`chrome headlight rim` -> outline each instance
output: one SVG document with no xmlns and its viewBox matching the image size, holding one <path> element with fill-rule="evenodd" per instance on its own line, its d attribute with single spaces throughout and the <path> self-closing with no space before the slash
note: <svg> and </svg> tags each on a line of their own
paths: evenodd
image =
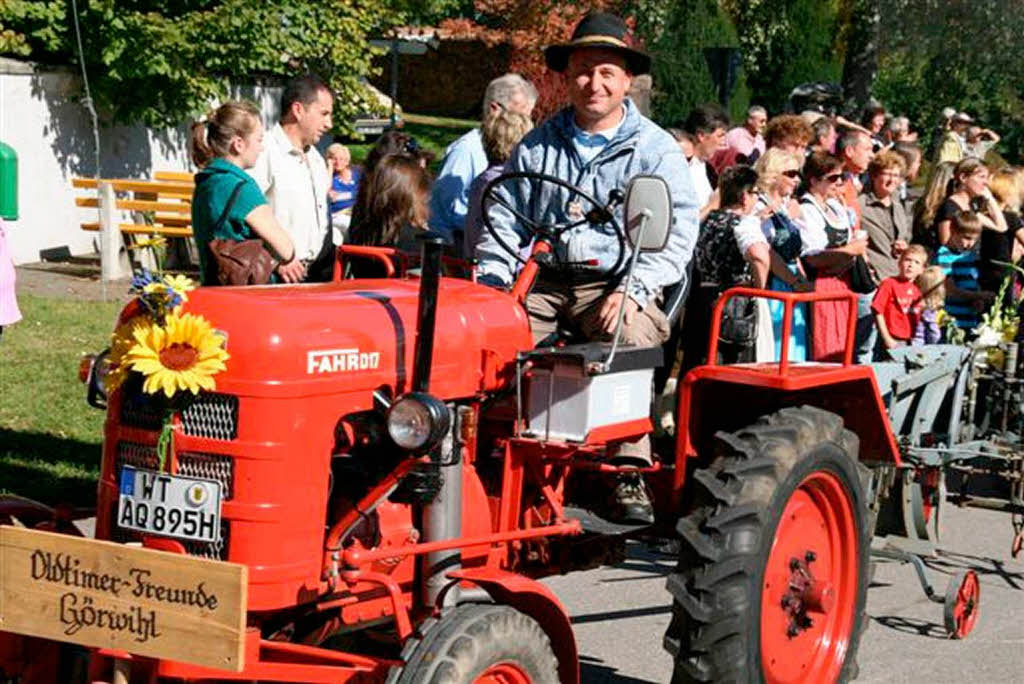
<svg viewBox="0 0 1024 684">
<path fill-rule="evenodd" d="M 415 453 L 425 453 L 433 450 L 441 441 L 448 432 L 450 425 L 450 417 L 448 409 L 444 402 L 429 394 L 421 392 L 409 392 L 392 403 L 387 412 L 386 425 L 390 438 L 399 448 Z"/>
</svg>

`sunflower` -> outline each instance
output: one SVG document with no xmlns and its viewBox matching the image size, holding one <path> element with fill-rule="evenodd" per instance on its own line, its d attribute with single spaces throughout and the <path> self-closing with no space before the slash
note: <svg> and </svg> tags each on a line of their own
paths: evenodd
<svg viewBox="0 0 1024 684">
<path fill-rule="evenodd" d="M 188 301 L 187 293 L 195 289 L 195 283 L 189 278 L 183 275 L 164 275 L 163 282 L 169 291 L 181 298 L 181 301 L 186 302 Z"/>
<path fill-rule="evenodd" d="M 127 376 L 129 368 L 124 359 L 127 353 L 135 344 L 134 334 L 136 330 L 145 330 L 153 326 L 153 321 L 149 316 L 144 314 L 132 318 L 117 327 L 111 338 L 110 350 L 106 361 L 109 367 L 109 371 L 104 378 L 104 388 L 108 395 L 119 387 Z"/>
<path fill-rule="evenodd" d="M 126 365 L 144 376 L 143 392 L 155 394 L 162 390 L 170 399 L 176 392 L 187 390 L 197 395 L 200 389 L 215 390 L 215 382 L 213 376 L 226 369 L 225 362 L 229 357 L 223 348 L 224 339 L 214 331 L 209 322 L 201 316 L 173 312 L 168 315 L 164 326 L 152 326 L 147 329 L 134 330 L 135 343 L 124 357 Z"/>
</svg>

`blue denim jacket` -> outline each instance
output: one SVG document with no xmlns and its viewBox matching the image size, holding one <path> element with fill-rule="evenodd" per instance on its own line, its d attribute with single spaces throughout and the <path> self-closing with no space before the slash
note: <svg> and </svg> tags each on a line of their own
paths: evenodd
<svg viewBox="0 0 1024 684">
<path fill-rule="evenodd" d="M 594 159 L 584 164 L 573 144 L 573 111 L 571 107 L 562 110 L 526 136 L 515 149 L 505 171 L 530 171 L 546 173 L 577 186 L 605 204 L 612 189 L 625 190 L 628 179 L 638 175 L 658 175 L 669 184 L 673 208 L 673 219 L 669 238 L 663 251 L 641 254 L 629 294 L 642 308 L 665 287 L 683 280 L 693 253 L 699 224 L 697 201 L 684 156 L 676 141 L 665 131 L 641 114 L 627 98 L 625 118 L 616 135 Z M 569 191 L 549 183 L 539 185 L 526 181 L 508 181 L 498 191 L 521 215 L 547 223 L 570 223 L 569 206 L 575 198 L 585 212 L 592 208 L 586 200 L 570 197 Z M 608 273 L 610 277 L 622 275 L 628 267 L 629 247 L 618 273 L 609 273 L 617 258 L 618 241 L 610 224 L 596 225 L 585 223 L 564 233 L 554 250 L 565 260 L 573 262 L 591 261 L 598 272 Z M 479 274 L 510 284 L 515 270 L 515 261 L 486 230 L 476 244 Z M 492 224 L 508 245 L 524 247 L 531 238 L 516 222 L 511 212 L 496 203 L 489 207 Z M 623 225 L 622 205 L 615 210 L 616 221 Z"/>
</svg>

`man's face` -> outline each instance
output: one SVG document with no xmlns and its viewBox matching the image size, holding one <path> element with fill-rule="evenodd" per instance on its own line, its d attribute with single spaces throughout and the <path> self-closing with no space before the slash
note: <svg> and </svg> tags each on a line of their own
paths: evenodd
<svg viewBox="0 0 1024 684">
<path fill-rule="evenodd" d="M 315 144 L 332 126 L 333 96 L 326 90 L 322 89 L 317 92 L 317 99 L 308 105 L 297 103 L 293 104 L 293 112 L 302 138 L 303 144 L 307 146 Z"/>
<path fill-rule="evenodd" d="M 717 151 L 726 147 L 725 139 L 726 133 L 725 128 L 718 128 L 709 133 L 696 133 L 697 143 L 695 152 L 702 161 L 709 161 Z"/>
<path fill-rule="evenodd" d="M 861 134 L 858 138 L 857 143 L 851 147 L 845 148 L 844 153 L 847 169 L 856 173 L 863 173 L 867 168 L 873 158 L 872 141 L 867 135 Z"/>
<path fill-rule="evenodd" d="M 749 114 L 746 124 L 747 129 L 753 134 L 756 135 L 762 133 L 766 125 L 767 118 L 766 114 L 759 112 Z"/>
<path fill-rule="evenodd" d="M 603 48 L 583 48 L 572 51 L 565 74 L 570 99 L 579 121 L 584 124 L 595 124 L 619 109 L 632 83 L 632 77 L 626 69 L 625 59 L 616 51 Z"/>
</svg>

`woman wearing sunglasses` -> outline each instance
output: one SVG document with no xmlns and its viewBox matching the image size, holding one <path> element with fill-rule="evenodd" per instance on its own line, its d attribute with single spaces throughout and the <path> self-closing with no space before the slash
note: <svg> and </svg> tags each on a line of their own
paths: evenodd
<svg viewBox="0 0 1024 684">
<path fill-rule="evenodd" d="M 771 248 L 772 273 L 768 281 L 768 289 L 778 291 L 809 291 L 811 287 L 806 278 L 799 260 L 802 248 L 799 223 L 802 219 L 801 208 L 794 195 L 801 181 L 802 154 L 771 147 L 757 161 L 759 200 L 755 210 L 762 219 L 762 228 Z M 805 305 L 794 306 L 789 351 L 789 361 L 804 361 L 807 357 L 807 319 Z M 769 300 L 775 344 L 775 357 L 780 358 L 784 305 L 778 300 Z"/>
<path fill-rule="evenodd" d="M 851 233 L 856 218 L 841 200 L 843 180 L 842 161 L 826 152 L 817 152 L 807 159 L 803 170 L 808 190 L 801 198 L 803 221 L 801 228 L 803 265 L 813 280 L 815 291 L 850 292 L 850 270 L 856 258 L 866 255 L 868 242 L 865 236 L 855 236 Z M 815 303 L 812 308 L 811 325 L 811 358 L 817 361 L 841 362 L 845 347 L 849 310 L 849 301 L 826 301 Z"/>
</svg>

